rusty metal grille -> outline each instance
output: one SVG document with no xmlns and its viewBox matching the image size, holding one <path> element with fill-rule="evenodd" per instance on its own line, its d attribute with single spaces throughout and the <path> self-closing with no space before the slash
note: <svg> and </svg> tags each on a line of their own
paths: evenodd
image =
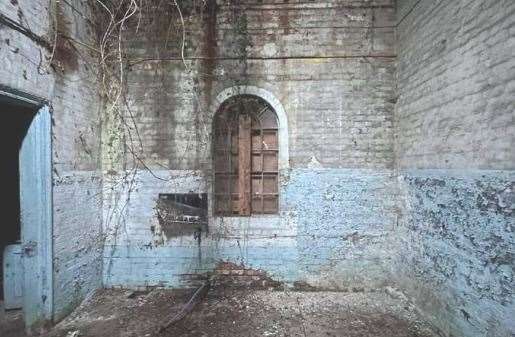
<svg viewBox="0 0 515 337">
<path fill-rule="evenodd" d="M 207 199 L 207 194 L 203 193 L 199 194 L 195 193 L 187 193 L 185 194 L 159 194 L 156 207 L 157 214 L 160 226 L 163 231 L 168 237 L 192 234 L 196 232 L 207 232 L 207 212 L 208 208 Z"/>
</svg>

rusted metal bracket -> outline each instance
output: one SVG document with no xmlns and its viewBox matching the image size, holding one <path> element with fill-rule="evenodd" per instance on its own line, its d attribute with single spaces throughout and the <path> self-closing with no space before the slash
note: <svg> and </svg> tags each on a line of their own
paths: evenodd
<svg viewBox="0 0 515 337">
<path fill-rule="evenodd" d="M 31 257 L 35 256 L 37 247 L 37 242 L 33 241 L 28 241 L 22 245 L 22 255 L 26 257 Z"/>
</svg>

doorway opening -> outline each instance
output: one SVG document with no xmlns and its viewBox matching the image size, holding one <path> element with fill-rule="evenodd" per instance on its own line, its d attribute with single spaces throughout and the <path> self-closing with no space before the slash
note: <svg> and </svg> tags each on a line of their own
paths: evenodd
<svg viewBox="0 0 515 337">
<path fill-rule="evenodd" d="M 0 310 L 6 310 L 3 329 L 0 333 L 9 336 L 11 332 L 23 330 L 25 324 L 23 312 L 23 270 L 21 256 L 21 240 L 22 234 L 21 215 L 20 178 L 20 153 L 23 141 L 28 131 L 35 114 L 35 109 L 27 106 L 14 104 L 2 100 L 0 95 L 0 112 L 5 121 L 0 124 L 0 147 L 3 156 L 0 172 L 0 180 L 2 184 L 2 218 L 0 225 Z"/>
<path fill-rule="evenodd" d="M 52 251 L 52 177 L 51 138 L 51 112 L 45 101 L 36 97 L 0 86 L 0 114 L 4 118 L 0 126 L 1 151 L 3 155 L 0 173 L 3 195 L 2 216 L 0 222 L 0 310 L 9 309 L 22 309 L 17 317 L 29 330 L 37 324 L 42 324 L 52 319 L 53 310 Z"/>
<path fill-rule="evenodd" d="M 3 210 L 2 219 L 0 229 L 0 262 L 4 260 L 4 251 L 8 253 L 18 255 L 19 251 L 15 252 L 11 247 L 6 247 L 17 244 L 21 245 L 21 229 L 20 182 L 20 151 L 23 139 L 26 135 L 35 113 L 34 108 L 3 102 L 0 101 L 0 110 L 5 119 L 3 123 L 0 123 L 0 141 L 3 157 L 0 173 L 3 189 Z M 0 300 L 5 301 L 4 284 L 5 268 L 3 261 L 0 269 Z M 14 261 L 10 259 L 6 263 L 8 268 L 14 273 L 17 266 L 13 266 Z M 21 284 L 16 284 L 14 289 L 8 286 L 9 291 L 19 292 Z M 16 305 L 12 304 L 8 309 L 15 309 Z"/>
</svg>

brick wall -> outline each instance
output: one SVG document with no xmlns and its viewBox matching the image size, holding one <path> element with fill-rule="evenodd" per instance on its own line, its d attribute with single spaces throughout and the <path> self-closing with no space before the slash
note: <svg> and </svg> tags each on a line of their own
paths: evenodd
<svg viewBox="0 0 515 337">
<path fill-rule="evenodd" d="M 79 43 L 72 43 L 60 38 L 54 57 L 52 66 L 47 65 L 52 51 L 13 29 L 2 26 L 0 30 L 0 56 L 2 63 L 0 70 L 0 85 L 48 100 L 52 108 L 53 176 L 54 260 L 54 307 L 56 320 L 69 312 L 90 291 L 101 286 L 101 196 L 99 124 L 99 99 L 96 88 L 96 55 Z M 91 20 L 92 14 L 86 2 L 80 1 L 59 2 L 59 12 L 51 11 L 48 1 L 1 1 L 0 13 L 14 20 L 52 45 L 54 36 L 51 26 L 55 18 L 61 33 L 83 43 L 95 46 L 95 32 Z"/>
<path fill-rule="evenodd" d="M 291 171 L 288 183 L 281 187 L 280 215 L 268 216 L 210 218 L 209 233 L 203 233 L 199 242 L 193 235 L 169 236 L 160 230 L 156 213 L 157 197 L 159 193 L 169 193 L 208 192 L 208 178 L 199 171 L 154 171 L 162 180 L 158 185 L 150 173 L 142 172 L 138 174 L 132 187 L 137 193 L 130 194 L 130 200 L 126 204 L 127 194 L 107 193 L 110 187 L 106 184 L 106 197 L 112 194 L 111 203 L 105 209 L 109 231 L 104 254 L 104 282 L 106 286 L 122 286 L 136 288 L 148 286 L 191 286 L 190 278 L 192 274 L 205 274 L 216 268 L 220 262 L 230 262 L 246 269 L 262 270 L 272 279 L 290 286 L 296 282 L 303 282 L 321 288 L 346 290 L 355 287 L 371 289 L 389 284 L 388 270 L 393 256 L 390 235 L 394 229 L 396 205 L 392 192 L 395 188 L 395 178 L 390 170 L 335 169 L 300 169 Z M 113 200 L 118 200 L 121 205 L 118 209 Z"/>
<path fill-rule="evenodd" d="M 513 36 L 513 1 L 440 1 L 423 1 L 400 23 L 397 33 L 399 55 L 397 81 L 399 94 L 396 112 L 398 156 L 398 167 L 403 168 L 442 168 L 515 169 L 515 154 L 513 150 L 515 129 L 514 114 L 515 105 L 513 98 L 515 80 L 513 74 L 515 62 L 512 56 L 515 40 Z M 401 6 L 399 17 L 406 12 Z"/>
<path fill-rule="evenodd" d="M 393 160 L 394 56 L 394 7 L 392 1 L 301 1 L 219 2 L 215 8 L 210 1 L 202 13 L 183 8 L 186 25 L 185 66 L 181 57 L 182 32 L 177 10 L 173 5 L 154 11 L 151 7 L 142 18 L 137 33 L 133 25 L 124 42 L 130 48 L 128 80 L 128 104 L 142 140 L 141 158 L 163 180 L 157 179 L 148 172 L 139 172 L 127 207 L 117 207 L 115 200 L 127 200 L 123 193 L 121 199 L 105 194 L 106 218 L 123 211 L 123 222 L 110 222 L 105 254 L 104 275 L 107 286 L 187 285 L 188 275 L 213 270 L 221 261 L 263 271 L 276 280 L 289 283 L 304 281 L 315 286 L 342 289 L 358 285 L 370 288 L 386 284 L 389 259 L 385 257 L 395 218 Z M 215 99 L 224 89 L 246 85 L 264 89 L 281 103 L 286 113 L 289 138 L 289 168 L 281 171 L 280 215 L 245 218 L 210 218 L 209 233 L 204 234 L 200 243 L 189 236 L 163 238 L 150 230 L 156 226 L 156 201 L 159 193 L 211 192 L 211 121 L 219 103 Z M 106 179 L 116 182 L 123 172 L 110 171 Z M 116 162 L 105 164 L 117 168 L 123 166 Z"/>
<path fill-rule="evenodd" d="M 304 167 L 314 158 L 325 167 L 346 167 L 389 168 L 393 167 L 392 116 L 394 92 L 392 83 L 394 68 L 393 31 L 394 9 L 390 1 L 337 1 L 304 3 L 300 2 L 284 2 L 250 3 L 246 5 L 219 5 L 213 14 L 206 8 L 203 14 L 193 13 L 187 18 L 186 63 L 190 72 L 186 71 L 180 56 L 181 31 L 179 22 L 168 23 L 167 18 L 177 18 L 177 11 L 171 6 L 163 19 L 154 19 L 160 14 L 148 10 L 154 24 L 148 22 L 149 30 L 139 29 L 138 33 L 128 33 L 127 46 L 131 49 L 130 70 L 128 74 L 131 108 L 139 127 L 144 149 L 143 154 L 150 164 L 154 162 L 175 169 L 200 169 L 206 166 L 210 155 L 208 141 L 213 113 L 211 104 L 218 93 L 231 86 L 245 84 L 261 87 L 271 92 L 280 100 L 288 114 L 290 133 L 290 153 L 293 166 Z M 154 27 L 172 26 L 164 32 Z M 148 24 L 144 17 L 140 27 Z M 208 37 L 216 40 L 207 42 Z"/>
<path fill-rule="evenodd" d="M 402 253 L 396 264 L 396 282 L 412 296 L 427 318 L 447 336 L 512 336 L 515 331 L 512 317 L 515 310 L 513 287 L 513 234 L 515 194 L 515 151 L 515 100 L 515 60 L 512 55 L 515 45 L 515 3 L 511 1 L 398 1 L 398 27 L 397 31 L 398 69 L 397 75 L 398 101 L 395 114 L 396 134 L 396 153 L 402 214 L 399 223 L 399 248 Z"/>
</svg>

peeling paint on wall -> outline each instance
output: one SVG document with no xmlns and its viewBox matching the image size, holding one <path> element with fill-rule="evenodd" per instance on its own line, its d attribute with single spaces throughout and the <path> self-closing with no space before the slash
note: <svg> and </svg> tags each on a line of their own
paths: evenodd
<svg viewBox="0 0 515 337">
<path fill-rule="evenodd" d="M 507 171 L 417 170 L 404 172 L 400 179 L 404 208 L 400 236 L 403 249 L 402 259 L 397 261 L 399 284 L 410 293 L 416 292 L 416 302 L 446 334 L 455 334 L 469 331 L 471 336 L 477 334 L 478 329 L 495 329 L 482 331 L 490 333 L 496 330 L 495 336 L 506 336 L 514 310 L 514 254 L 515 204 L 506 200 L 513 200 L 515 193 L 515 173 Z"/>
<path fill-rule="evenodd" d="M 244 265 L 248 268 L 264 270 L 275 280 L 292 285 L 296 281 L 327 289 L 349 289 L 355 287 L 376 288 L 388 283 L 388 265 L 392 258 L 389 246 L 396 217 L 395 199 L 390 195 L 396 181 L 391 171 L 336 169 L 306 169 L 289 171 L 289 180 L 281 186 L 280 216 L 266 216 L 226 218 L 210 218 L 209 233 L 202 233 L 201 243 L 192 235 L 170 236 L 156 243 L 149 228 L 155 224 L 154 202 L 159 193 L 190 191 L 201 193 L 206 192 L 207 182 L 199 175 L 178 171 L 169 185 L 164 185 L 147 173 L 138 175 L 136 188 L 141 192 L 132 196 L 125 218 L 124 230 L 108 238 L 104 255 L 105 285 L 110 286 L 144 287 L 158 285 L 176 287 L 186 285 L 184 275 L 200 274 L 212 271 L 220 261 Z M 167 176 L 164 170 L 158 174 Z"/>
</svg>

